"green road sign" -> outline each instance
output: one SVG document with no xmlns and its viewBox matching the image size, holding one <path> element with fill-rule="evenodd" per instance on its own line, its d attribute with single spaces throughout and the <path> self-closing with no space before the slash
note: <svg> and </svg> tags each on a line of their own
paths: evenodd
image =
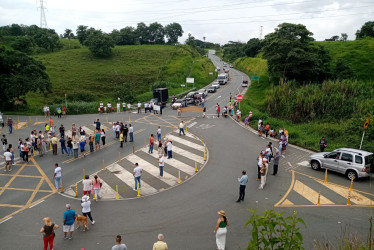
<svg viewBox="0 0 374 250">
<path fill-rule="evenodd" d="M 261 77 L 257 76 L 253 76 L 252 75 L 251 80 L 255 80 L 259 81 L 259 78 Z"/>
</svg>

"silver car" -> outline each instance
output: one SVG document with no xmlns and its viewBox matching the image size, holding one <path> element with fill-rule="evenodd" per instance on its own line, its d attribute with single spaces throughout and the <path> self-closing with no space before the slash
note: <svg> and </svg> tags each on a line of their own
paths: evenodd
<svg viewBox="0 0 374 250">
<path fill-rule="evenodd" d="M 340 148 L 330 152 L 326 152 L 316 153 L 310 156 L 309 161 L 312 169 L 317 170 L 322 168 L 330 170 L 336 172 L 344 174 L 348 179 L 355 179 L 363 177 L 370 177 L 370 172 L 373 168 L 373 162 L 374 158 L 374 154 L 366 151 L 348 148 Z"/>
</svg>

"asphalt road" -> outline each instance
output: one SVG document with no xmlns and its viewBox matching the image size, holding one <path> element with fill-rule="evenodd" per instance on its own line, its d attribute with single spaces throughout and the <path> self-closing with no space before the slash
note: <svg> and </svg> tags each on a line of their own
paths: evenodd
<svg viewBox="0 0 374 250">
<path fill-rule="evenodd" d="M 369 227 L 368 218 L 374 215 L 373 203 L 374 183 L 369 178 L 354 183 L 354 189 L 362 191 L 357 193 L 356 202 L 347 207 L 344 195 L 350 183 L 341 175 L 329 173 L 328 180 L 329 185 L 321 183 L 324 178 L 324 172 L 313 171 L 305 163 L 310 152 L 289 146 L 285 155 L 281 159 L 278 176 L 269 175 L 264 191 L 258 189 L 256 158 L 259 152 L 264 149 L 270 139 L 261 137 L 229 118 L 216 118 L 214 114 L 216 102 L 222 106 L 228 102 L 230 93 L 235 95 L 243 90 L 240 86 L 244 74 L 231 68 L 230 73 L 232 80 L 216 93 L 209 95 L 206 101 L 207 117 L 203 118 L 193 113 L 182 114 L 182 119 L 188 121 L 188 131 L 195 134 L 206 142 L 209 151 L 207 164 L 197 175 L 168 190 L 150 196 L 132 199 L 99 202 L 92 204 L 92 214 L 97 223 L 86 232 L 75 232 L 73 240 L 64 241 L 61 228 L 56 232 L 55 249 L 110 249 L 115 242 L 115 235 L 121 234 L 129 249 L 150 249 L 156 240 L 158 233 L 163 233 L 170 249 L 215 249 L 215 236 L 213 232 L 217 218 L 217 211 L 224 209 L 230 221 L 227 238 L 227 249 L 245 249 L 250 237 L 249 230 L 243 226 L 250 217 L 249 209 L 274 209 L 289 215 L 295 210 L 305 221 L 307 227 L 302 227 L 305 248 L 310 249 L 315 238 L 333 240 L 338 237 L 342 228 L 366 236 Z M 10 219 L 0 221 L 0 249 L 39 249 L 43 246 L 39 230 L 43 224 L 41 219 L 49 215 L 57 224 L 61 225 L 65 204 L 70 202 L 75 210 L 80 213 L 80 201 L 54 193 L 43 200 L 43 195 L 51 194 L 46 192 L 35 197 L 42 202 L 13 215 Z M 118 160 L 119 144 L 114 140 L 111 145 L 101 151 L 69 163 L 63 163 L 67 158 L 60 155 L 35 158 L 43 173 L 52 181 L 54 161 L 61 163 L 64 170 L 63 174 L 64 186 L 72 185 L 81 179 L 83 167 L 88 174 L 101 170 L 103 159 L 108 165 Z M 131 118 L 135 131 L 140 131 L 135 137 L 134 148 L 139 149 L 144 148 L 144 140 L 153 132 L 162 121 L 154 117 L 152 121 L 145 119 L 146 115 L 131 114 Z M 20 191 L 10 194 L 8 188 L 0 197 L 0 204 L 23 204 L 27 201 L 31 191 Z M 245 201 L 241 203 L 235 203 L 239 187 L 237 178 L 245 168 L 249 177 Z M 68 116 L 63 124 L 68 128 L 73 122 L 84 125 L 92 123 L 97 115 Z M 179 124 L 175 111 L 165 110 L 162 119 L 171 119 L 163 123 L 165 131 L 172 132 L 169 126 Z M 28 136 L 30 128 L 22 128 L 9 138 L 14 144 L 17 138 Z M 128 121 L 130 114 L 109 114 L 108 121 L 119 120 Z M 0 206 L 0 217 L 4 217 L 20 207 Z M 18 184 L 25 188 L 29 186 L 35 187 L 39 184 L 26 178 Z M 126 145 L 120 155 L 126 156 L 132 153 L 132 146 Z M 27 166 L 31 175 L 42 175 L 34 166 Z M 319 190 L 324 198 L 320 207 L 316 205 Z M 219 58 L 212 56 L 212 61 L 223 68 Z M 0 176 L 1 187 L 10 177 Z M 46 179 L 42 185 L 45 190 L 49 187 Z M 111 143 L 109 131 L 107 143 Z M 106 121 L 106 116 L 102 115 L 102 120 Z"/>
</svg>

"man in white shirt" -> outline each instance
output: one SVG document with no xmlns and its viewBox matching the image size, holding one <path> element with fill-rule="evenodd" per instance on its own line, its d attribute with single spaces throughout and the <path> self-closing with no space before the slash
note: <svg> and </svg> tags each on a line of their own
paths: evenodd
<svg viewBox="0 0 374 250">
<path fill-rule="evenodd" d="M 9 151 L 9 147 L 8 150 L 7 148 L 4 154 L 4 158 L 6 163 L 4 171 L 6 172 L 7 170 L 10 171 L 11 171 L 12 162 L 11 161 L 12 157 L 12 153 Z"/>
<path fill-rule="evenodd" d="M 161 130 L 160 126 L 158 126 L 157 133 L 157 141 L 161 140 Z"/>
<path fill-rule="evenodd" d="M 126 103 L 124 102 L 122 103 L 123 111 L 126 112 Z"/>
<path fill-rule="evenodd" d="M 116 137 L 118 140 L 120 131 L 121 126 L 120 125 L 118 121 L 115 128 L 116 133 Z"/>
<path fill-rule="evenodd" d="M 184 128 L 184 123 L 182 120 L 179 125 L 179 135 L 180 137 L 182 132 L 184 136 L 185 135 Z"/>
<path fill-rule="evenodd" d="M 137 105 L 138 109 L 138 112 L 140 115 L 141 111 L 141 103 L 139 101 Z"/>
<path fill-rule="evenodd" d="M 131 112 L 131 103 L 128 103 L 127 106 L 128 112 Z"/>
<path fill-rule="evenodd" d="M 172 157 L 172 142 L 169 140 L 166 145 L 167 147 L 168 159 L 171 159 Z"/>
<path fill-rule="evenodd" d="M 141 188 L 141 184 L 140 180 L 142 171 L 142 168 L 137 164 L 139 163 L 135 163 L 135 167 L 133 171 L 133 174 L 135 182 L 135 186 L 134 191 L 137 191 L 137 183 L 139 183 L 139 189 Z"/>
<path fill-rule="evenodd" d="M 117 113 L 121 112 L 120 111 L 120 103 L 118 102 L 116 107 L 117 109 Z"/>
<path fill-rule="evenodd" d="M 62 172 L 61 166 L 60 168 L 57 163 L 55 163 L 55 167 L 54 176 L 55 186 L 58 192 L 60 190 L 61 184 L 60 186 L 61 182 Z"/>
<path fill-rule="evenodd" d="M 146 113 L 147 113 L 148 107 L 148 103 L 146 103 L 144 104 L 145 112 Z"/>
<path fill-rule="evenodd" d="M 164 161 L 164 157 L 161 153 L 161 155 L 159 155 L 158 163 L 159 163 L 160 174 L 161 178 L 163 175 Z"/>
<path fill-rule="evenodd" d="M 129 142 L 133 142 L 133 132 L 134 132 L 133 128 L 131 124 L 129 124 L 129 129 L 128 127 L 129 131 L 129 138 L 130 138 Z"/>
</svg>

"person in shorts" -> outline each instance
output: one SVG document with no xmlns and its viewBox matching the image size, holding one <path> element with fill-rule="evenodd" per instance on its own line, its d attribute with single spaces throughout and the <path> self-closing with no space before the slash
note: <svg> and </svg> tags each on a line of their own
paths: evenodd
<svg viewBox="0 0 374 250">
<path fill-rule="evenodd" d="M 65 241 L 67 239 L 71 240 L 74 229 L 74 225 L 76 214 L 74 210 L 72 209 L 70 204 L 66 204 L 66 211 L 64 212 L 63 219 L 63 227 L 64 237 Z M 68 238 L 68 234 L 69 232 L 69 236 Z"/>
<path fill-rule="evenodd" d="M 84 139 L 80 139 L 79 145 L 80 147 L 82 157 L 85 157 L 85 145 L 86 143 Z"/>
<path fill-rule="evenodd" d="M 9 147 L 4 154 L 4 158 L 6 163 L 4 171 L 6 172 L 7 170 L 10 171 L 11 171 L 12 163 L 12 152 L 11 154 Z"/>
<path fill-rule="evenodd" d="M 85 175 L 85 179 L 82 181 L 83 189 L 83 193 L 84 195 L 88 195 L 89 198 L 92 188 L 92 182 L 89 178 L 89 175 Z"/>
</svg>

